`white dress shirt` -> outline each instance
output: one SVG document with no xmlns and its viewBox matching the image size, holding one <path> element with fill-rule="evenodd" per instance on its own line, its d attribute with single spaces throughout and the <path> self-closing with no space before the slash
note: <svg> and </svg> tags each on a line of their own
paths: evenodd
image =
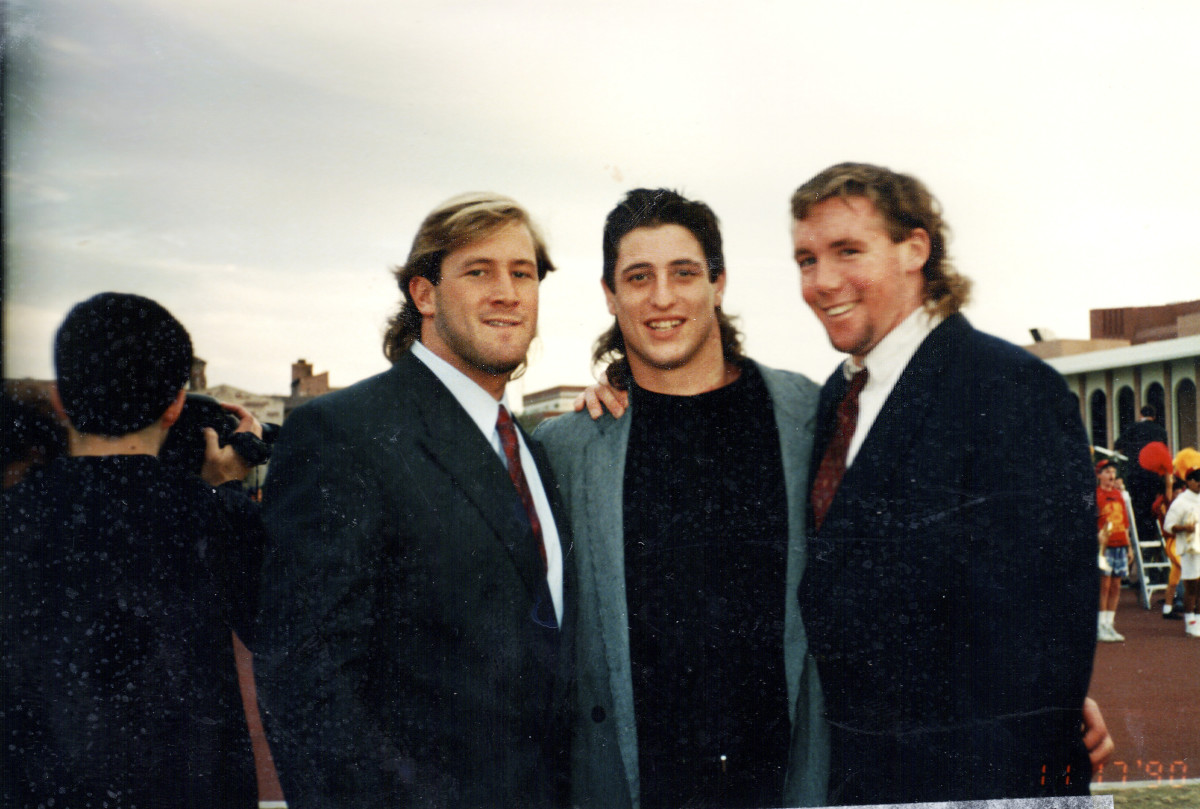
<svg viewBox="0 0 1200 809">
<path fill-rule="evenodd" d="M 865 367 L 870 375 L 859 397 L 859 410 L 856 428 L 847 452 L 846 468 L 849 468 L 902 373 L 923 341 L 945 318 L 931 315 L 922 307 L 918 307 L 879 342 L 864 358 L 861 366 L 851 356 L 845 360 L 842 367 L 844 375 L 849 379 Z"/>
<path fill-rule="evenodd" d="M 496 424 L 501 404 L 509 409 L 506 395 L 500 402 L 463 373 L 425 347 L 419 340 L 412 345 L 412 354 L 429 368 L 448 389 L 489 441 L 504 465 L 507 463 Z M 527 480 L 541 527 L 542 537 L 546 552 L 547 581 L 560 627 L 563 615 L 562 595 L 563 561 L 559 535 L 537 466 L 525 442 L 522 432 L 517 430 L 522 470 Z"/>
</svg>

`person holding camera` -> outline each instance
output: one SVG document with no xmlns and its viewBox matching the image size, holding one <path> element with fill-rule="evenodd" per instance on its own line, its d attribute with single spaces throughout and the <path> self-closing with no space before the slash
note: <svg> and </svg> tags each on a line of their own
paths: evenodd
<svg viewBox="0 0 1200 809">
<path fill-rule="evenodd" d="M 3 554 L 0 558 L 0 679 L 4 711 L 0 805 L 122 806 L 253 807 L 257 802 L 253 756 L 235 670 L 231 631 L 247 632 L 257 587 L 256 548 L 230 526 L 213 486 L 246 474 L 249 467 L 230 444 L 222 447 L 214 431 L 208 431 L 202 475 L 159 461 L 158 452 L 183 410 L 193 351 L 188 332 L 161 304 L 136 295 L 102 293 L 73 307 L 55 338 L 56 407 L 68 424 L 68 452 L 2 494 Z M 240 411 L 240 430 L 262 430 L 248 413 Z"/>
</svg>

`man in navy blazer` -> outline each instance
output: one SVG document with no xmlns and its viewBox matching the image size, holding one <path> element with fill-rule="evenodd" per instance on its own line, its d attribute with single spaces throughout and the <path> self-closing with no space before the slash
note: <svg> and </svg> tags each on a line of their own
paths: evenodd
<svg viewBox="0 0 1200 809">
<path fill-rule="evenodd" d="M 1077 403 L 1055 371 L 1018 347 L 974 330 L 959 312 L 970 284 L 951 267 L 945 255 L 945 229 L 937 203 L 919 180 L 865 164 L 839 164 L 800 186 L 792 199 L 794 249 L 804 296 L 836 348 L 850 355 L 822 389 L 812 461 L 813 494 L 807 567 L 798 595 L 823 688 L 831 734 L 830 805 L 1088 794 L 1090 767 L 1080 728 L 1094 650 L 1096 605 L 1095 518 L 1091 467 Z"/>
<path fill-rule="evenodd" d="M 742 355 L 740 335 L 721 307 L 726 277 L 718 220 L 708 206 L 665 189 L 636 189 L 611 212 L 605 225 L 602 288 L 615 323 L 597 343 L 597 361 L 612 361 L 607 378 L 628 389 L 630 412 L 622 418 L 575 413 L 547 422 L 535 433 L 546 445 L 568 508 L 578 553 L 577 701 L 572 774 L 572 801 L 582 808 L 822 805 L 828 756 L 819 692 L 795 596 L 804 563 L 808 473 L 818 386 L 801 375 L 760 366 Z"/>
<path fill-rule="evenodd" d="M 271 540 L 263 577 L 259 686 L 270 740 L 289 807 L 553 807 L 566 802 L 567 720 L 573 602 L 570 544 L 540 446 L 510 426 L 504 386 L 523 362 L 536 329 L 539 282 L 553 266 L 526 212 L 508 198 L 476 193 L 451 199 L 427 216 L 396 279 L 405 298 L 384 339 L 391 370 L 297 408 L 282 428 L 266 486 L 265 516 Z"/>
</svg>

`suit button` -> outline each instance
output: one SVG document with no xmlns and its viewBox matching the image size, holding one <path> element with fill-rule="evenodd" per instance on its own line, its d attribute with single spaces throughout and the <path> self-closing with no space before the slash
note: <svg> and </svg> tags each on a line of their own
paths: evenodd
<svg viewBox="0 0 1200 809">
<path fill-rule="evenodd" d="M 591 713 L 592 718 L 594 722 L 599 723 L 603 722 L 606 717 L 606 711 L 600 706 L 594 706 Z"/>
</svg>

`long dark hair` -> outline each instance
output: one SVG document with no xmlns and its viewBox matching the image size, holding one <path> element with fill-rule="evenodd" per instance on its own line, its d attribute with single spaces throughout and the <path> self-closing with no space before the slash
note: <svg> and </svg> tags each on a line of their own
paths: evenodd
<svg viewBox="0 0 1200 809">
<path fill-rule="evenodd" d="M 615 272 L 621 240 L 630 232 L 638 228 L 675 224 L 688 229 L 701 245 L 708 267 L 709 281 L 714 282 L 725 270 L 719 221 L 714 212 L 703 202 L 690 200 L 673 190 L 640 188 L 630 191 L 606 218 L 603 236 L 603 283 L 615 292 Z M 627 387 L 630 371 L 624 339 L 615 318 L 612 326 L 597 339 L 593 348 L 593 362 L 595 366 L 608 365 L 607 374 L 610 384 L 621 389 Z M 741 334 L 730 317 L 717 306 L 716 313 L 723 353 L 726 361 L 736 361 L 744 357 Z"/>
</svg>

